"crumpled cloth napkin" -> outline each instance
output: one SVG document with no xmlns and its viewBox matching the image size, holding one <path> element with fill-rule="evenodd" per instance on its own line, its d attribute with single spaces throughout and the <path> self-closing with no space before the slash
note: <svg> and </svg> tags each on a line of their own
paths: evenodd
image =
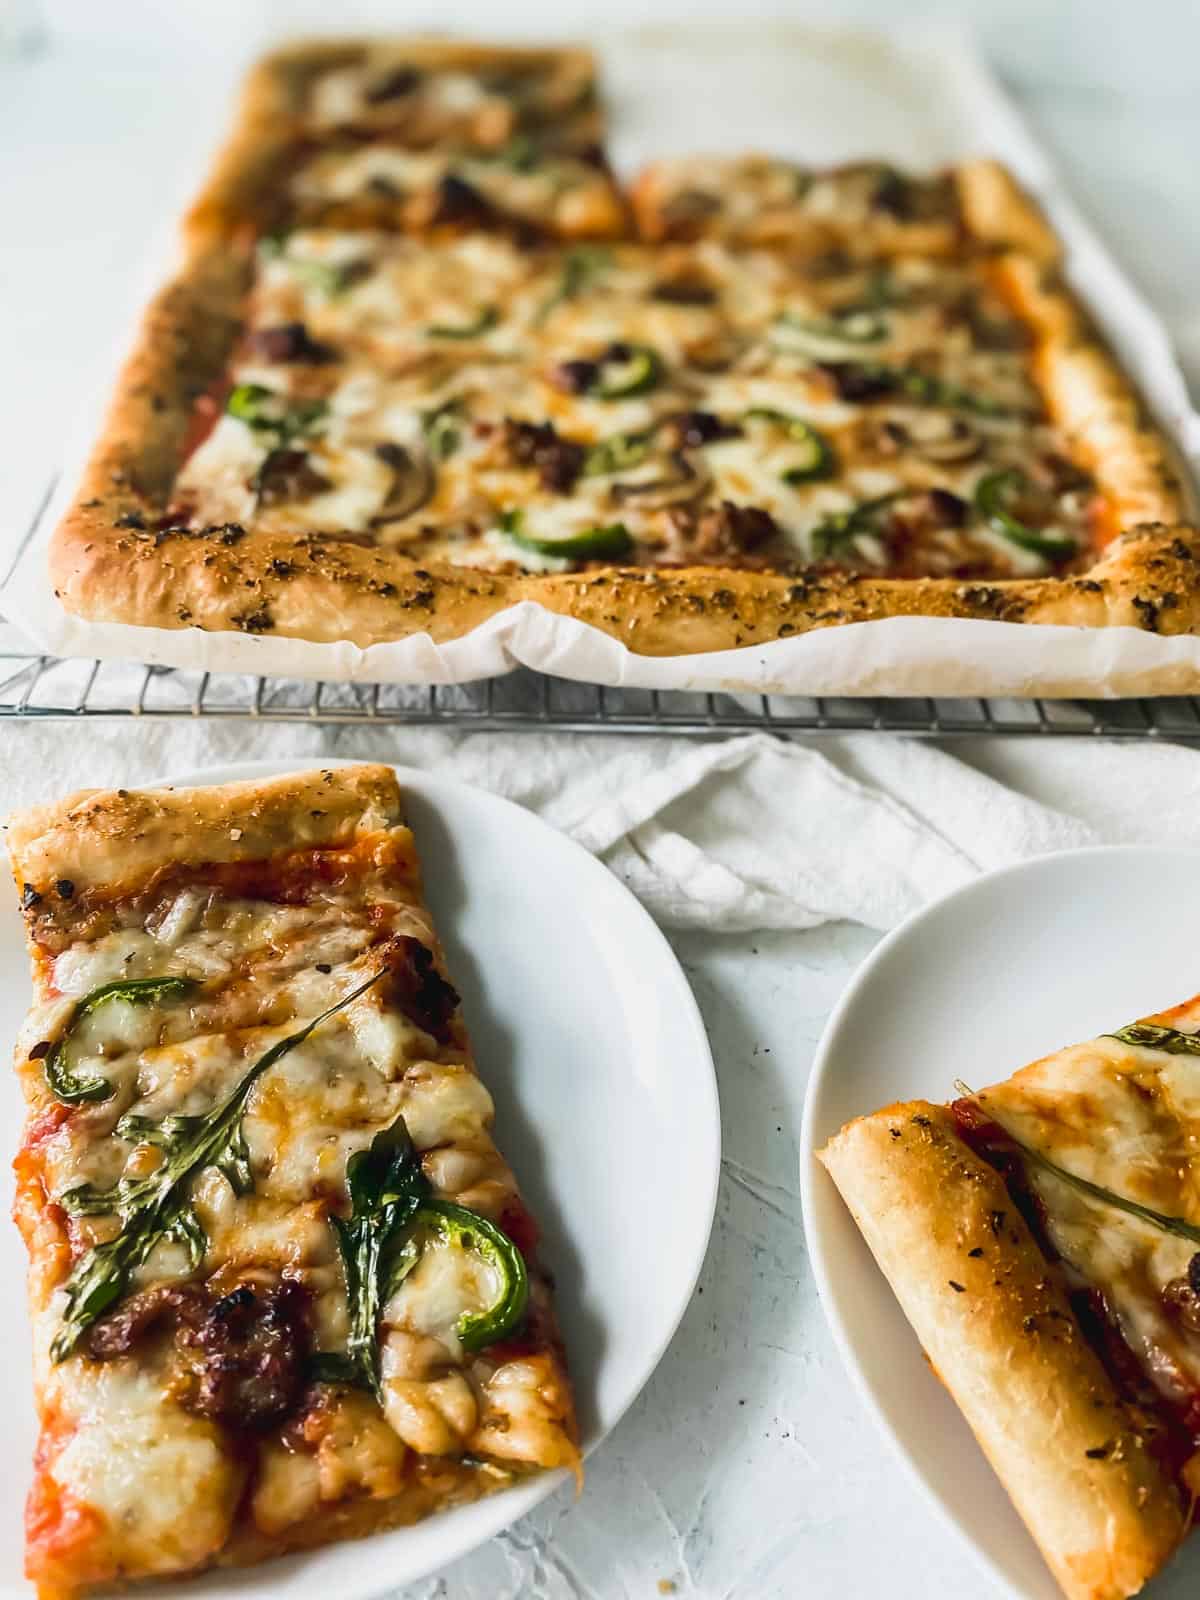
<svg viewBox="0 0 1200 1600">
<path fill-rule="evenodd" d="M 883 929 L 979 873 L 1046 852 L 1101 843 L 1166 843 L 1200 848 L 1200 752 L 1167 745 L 1044 738 L 962 740 L 946 746 L 867 733 L 790 743 L 760 733 L 723 739 L 535 734 L 453 734 L 440 731 L 253 724 L 229 722 L 7 724 L 0 762 L 0 805 L 5 810 L 56 797 L 75 788 L 149 783 L 223 763 L 268 759 L 307 764 L 328 757 L 391 761 L 452 775 L 522 803 L 604 860 L 664 926 L 719 931 L 803 928 L 839 918 Z"/>
</svg>

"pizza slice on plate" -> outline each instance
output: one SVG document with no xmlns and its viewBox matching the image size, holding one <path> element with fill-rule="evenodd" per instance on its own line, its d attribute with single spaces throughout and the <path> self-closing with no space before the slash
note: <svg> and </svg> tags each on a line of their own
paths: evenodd
<svg viewBox="0 0 1200 1600">
<path fill-rule="evenodd" d="M 243 1563 L 407 1523 L 490 1492 L 541 1468 L 580 1468 L 572 1400 L 547 1282 L 536 1261 L 536 1227 L 490 1134 L 493 1104 L 479 1077 L 429 914 L 395 776 L 387 767 L 355 767 L 192 790 L 86 792 L 11 820 L 7 838 L 27 924 L 36 994 L 15 1055 L 29 1114 L 19 1154 L 16 1216 L 30 1252 L 29 1295 L 40 1433 L 27 1512 L 27 1569 L 44 1597 L 68 1596 L 96 1584 Z"/>
<path fill-rule="evenodd" d="M 942 1382 L 958 1405 L 1070 1600 L 1125 1600 L 1165 1564 L 1189 1528 L 1200 1487 L 1200 1008 L 1199 998 L 1032 1063 L 1001 1084 L 975 1092 L 960 1084 L 960 1098 L 947 1107 L 918 1102 L 892 1106 L 846 1125 L 820 1153 Z"/>
</svg>

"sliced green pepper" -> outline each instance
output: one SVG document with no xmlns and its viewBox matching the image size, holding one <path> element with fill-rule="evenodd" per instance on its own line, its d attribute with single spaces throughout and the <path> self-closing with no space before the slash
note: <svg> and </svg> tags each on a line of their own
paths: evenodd
<svg viewBox="0 0 1200 1600">
<path fill-rule="evenodd" d="M 635 344 L 621 344 L 616 346 L 597 363 L 597 375 L 587 391 L 599 399 L 610 400 L 629 398 L 648 392 L 658 384 L 662 375 L 662 361 L 653 347 Z"/>
<path fill-rule="evenodd" d="M 499 322 L 499 314 L 495 306 L 487 305 L 481 307 L 477 315 L 473 321 L 459 325 L 441 324 L 432 324 L 425 330 L 429 337 L 458 340 L 467 340 L 480 337 L 494 327 Z"/>
<path fill-rule="evenodd" d="M 476 1351 L 504 1337 L 518 1325 L 525 1314 L 529 1290 L 527 1270 L 520 1250 L 506 1234 L 484 1217 L 465 1208 L 440 1200 L 426 1200 L 417 1212 L 416 1223 L 447 1243 L 453 1243 L 477 1253 L 493 1268 L 500 1280 L 501 1290 L 493 1304 L 480 1312 L 463 1311 L 456 1324 L 456 1334 L 465 1350 Z"/>
<path fill-rule="evenodd" d="M 310 286 L 329 299 L 337 298 L 372 273 L 370 263 L 360 258 L 340 263 L 333 263 L 312 259 L 286 256 L 287 266 L 292 275 Z M 275 253 L 282 258 L 287 252 L 282 248 Z"/>
<path fill-rule="evenodd" d="M 348 1161 L 346 1176 L 351 1205 L 350 1218 L 330 1217 L 344 1271 L 351 1321 L 346 1353 L 320 1352 L 313 1360 L 311 1371 L 316 1380 L 369 1387 L 382 1402 L 383 1394 L 379 1367 L 378 1324 L 385 1303 L 420 1262 L 429 1234 L 477 1253 L 497 1272 L 501 1290 L 492 1304 L 480 1312 L 463 1311 L 456 1324 L 456 1332 L 465 1349 L 475 1351 L 510 1333 L 524 1315 L 528 1299 L 528 1273 L 517 1245 L 490 1221 L 462 1207 L 429 1197 L 429 1185 L 402 1115 Z"/>
<path fill-rule="evenodd" d="M 927 491 L 901 489 L 864 501 L 843 512 L 833 513 L 813 528 L 811 536 L 815 554 L 831 555 L 838 546 L 858 534 L 878 532 L 874 519 L 878 512 L 910 494 L 922 494 Z"/>
<path fill-rule="evenodd" d="M 461 437 L 457 424 L 462 404 L 458 398 L 452 398 L 435 407 L 421 413 L 420 419 L 422 432 L 427 442 L 430 455 L 436 460 L 445 460 L 457 450 Z"/>
<path fill-rule="evenodd" d="M 652 447 L 654 430 L 638 433 L 616 434 L 591 446 L 585 456 L 582 471 L 583 476 L 601 476 L 619 473 L 639 464 L 646 459 Z"/>
<path fill-rule="evenodd" d="M 558 284 L 544 301 L 534 316 L 534 325 L 539 326 L 559 305 L 574 299 L 611 260 L 610 252 L 605 247 L 582 245 L 569 250 L 565 256 Z"/>
<path fill-rule="evenodd" d="M 856 345 L 867 345 L 881 342 L 887 337 L 889 330 L 887 320 L 874 310 L 855 308 L 829 318 L 806 318 L 797 313 L 785 311 L 776 319 L 780 325 L 817 339 Z"/>
<path fill-rule="evenodd" d="M 803 420 L 772 408 L 754 407 L 743 413 L 745 420 L 762 420 L 784 427 L 790 442 L 799 447 L 799 459 L 780 473 L 782 480 L 792 484 L 822 479 L 831 475 L 835 467 L 834 453 L 829 443 L 819 431 Z"/>
<path fill-rule="evenodd" d="M 226 412 L 244 423 L 256 433 L 270 433 L 276 436 L 277 447 L 300 435 L 310 432 L 324 417 L 328 408 L 324 400 L 302 401 L 290 406 L 287 397 L 260 384 L 243 383 L 235 386 L 226 402 Z"/>
<path fill-rule="evenodd" d="M 180 998 L 197 987 L 197 980 L 180 977 L 154 977 L 143 979 L 118 980 L 96 988 L 77 1003 L 63 1033 L 41 1059 L 48 1086 L 59 1101 L 68 1104 L 109 1099 L 115 1090 L 101 1077 L 74 1073 L 65 1061 L 65 1051 L 71 1035 L 84 1019 L 109 1002 L 118 1001 L 139 1005 Z"/>
<path fill-rule="evenodd" d="M 1029 486 L 1029 479 L 1019 468 L 1009 468 L 987 474 L 979 480 L 974 493 L 975 508 L 990 528 L 1021 548 L 1050 560 L 1061 560 L 1075 553 L 1078 547 L 1076 540 L 1068 535 L 1049 533 L 1032 528 L 1012 514 L 1008 508 L 1009 498 L 1024 492 Z"/>
<path fill-rule="evenodd" d="M 635 542 L 623 522 L 592 527 L 558 538 L 540 538 L 523 531 L 523 513 L 519 510 L 510 510 L 500 514 L 499 527 L 516 545 L 538 555 L 576 560 L 603 559 L 616 559 L 628 554 Z"/>
<path fill-rule="evenodd" d="M 967 410 L 983 415 L 1005 416 L 1013 414 L 1012 409 L 992 399 L 915 368 L 872 362 L 847 363 L 850 371 L 859 374 L 866 383 L 878 385 L 881 392 L 900 394 L 917 404 Z"/>
</svg>

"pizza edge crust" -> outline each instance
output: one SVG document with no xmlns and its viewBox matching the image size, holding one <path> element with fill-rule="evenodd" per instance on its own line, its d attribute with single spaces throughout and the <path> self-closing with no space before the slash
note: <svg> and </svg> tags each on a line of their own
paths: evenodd
<svg viewBox="0 0 1200 1600">
<path fill-rule="evenodd" d="M 116 887 L 144 880 L 166 866 L 258 860 L 291 848 L 332 847 L 352 842 L 356 834 L 394 827 L 401 823 L 401 792 L 394 772 L 389 766 L 366 764 L 299 772 L 272 779 L 254 778 L 205 787 L 83 790 L 50 804 L 15 813 L 6 822 L 6 843 L 17 880 L 42 892 L 58 878 L 69 875 L 77 890 Z"/>
<path fill-rule="evenodd" d="M 1140 524 L 1114 540 L 1087 573 L 1065 577 L 989 580 L 879 578 L 861 574 L 779 573 L 720 567 L 599 569 L 559 574 L 487 572 L 322 538 L 247 531 L 235 526 L 205 531 L 159 531 L 197 397 L 218 380 L 238 334 L 241 304 L 251 269 L 251 240 L 192 236 L 179 274 L 150 302 L 77 492 L 49 544 L 49 572 L 55 595 L 68 611 L 90 620 L 170 629 L 195 628 L 370 646 L 426 633 L 438 645 L 464 636 L 491 617 L 524 600 L 593 626 L 645 656 L 689 655 L 757 645 L 843 623 L 924 616 L 1097 627 L 1127 626 L 1170 635 L 1200 632 L 1200 531 L 1176 524 L 1184 511 L 1164 438 L 1145 421 L 1134 387 L 1093 335 L 1073 298 L 1046 264 L 1012 252 L 996 257 L 996 272 L 1037 340 L 1034 367 L 1052 417 L 1094 464 L 1103 489 Z M 1176 663 L 1142 672 L 1139 693 L 1188 692 L 1194 676 Z M 1085 692 L 1087 685 L 1071 685 L 1055 692 Z"/>
<path fill-rule="evenodd" d="M 953 1398 L 1069 1600 L 1126 1600 L 1168 1561 L 1188 1529 L 1179 1493 L 1148 1452 L 1124 1403 L 1083 1333 L 1065 1293 L 995 1170 L 969 1150 L 947 1109 L 919 1101 L 890 1107 L 847 1124 L 819 1153 L 920 1342 L 930 1366 Z"/>
</svg>

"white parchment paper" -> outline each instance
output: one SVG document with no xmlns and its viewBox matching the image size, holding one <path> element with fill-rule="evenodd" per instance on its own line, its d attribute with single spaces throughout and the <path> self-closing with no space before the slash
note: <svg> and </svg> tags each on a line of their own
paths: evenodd
<svg viewBox="0 0 1200 1600">
<path fill-rule="evenodd" d="M 525 601 L 459 639 L 439 647 L 424 635 L 368 648 L 192 629 L 164 630 L 88 622 L 67 613 L 54 598 L 46 576 L 45 543 L 72 496 L 107 396 L 98 392 L 85 407 L 62 475 L 0 596 L 0 607 L 48 653 L 297 678 L 390 683 L 452 683 L 502 674 L 521 664 L 567 678 L 625 687 L 834 695 L 1025 695 L 1102 696 L 1194 692 L 1200 685 L 1200 638 L 1161 638 L 1133 628 L 1083 629 L 947 619 L 903 618 L 849 625 L 742 649 L 671 658 L 637 656 L 602 632 Z M 822 25 L 732 25 L 638 30 L 612 37 L 602 49 L 616 166 L 626 174 L 656 153 L 758 148 L 818 163 L 881 155 L 919 169 L 987 153 L 1009 164 L 1045 208 L 1067 249 L 1068 276 L 1174 444 L 1193 490 L 1200 479 L 1200 426 L 1162 324 L 1134 289 L 1075 208 L 1010 102 L 960 31 L 941 26 L 906 29 L 904 37 Z M 155 277 L 169 270 L 169 250 L 164 250 Z"/>
</svg>

